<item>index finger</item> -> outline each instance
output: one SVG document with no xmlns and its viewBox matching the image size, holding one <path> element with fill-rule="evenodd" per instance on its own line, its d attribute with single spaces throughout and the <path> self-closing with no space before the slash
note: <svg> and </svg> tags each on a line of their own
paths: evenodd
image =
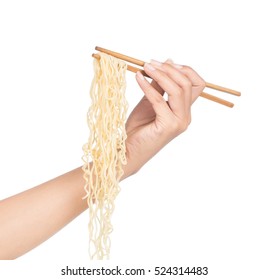
<svg viewBox="0 0 268 280">
<path fill-rule="evenodd" d="M 174 64 L 174 67 L 178 68 L 178 70 L 185 74 L 187 78 L 191 81 L 192 85 L 192 103 L 197 99 L 204 89 L 206 85 L 206 83 L 204 80 L 195 70 L 188 66 L 183 65 L 178 65 Z"/>
</svg>

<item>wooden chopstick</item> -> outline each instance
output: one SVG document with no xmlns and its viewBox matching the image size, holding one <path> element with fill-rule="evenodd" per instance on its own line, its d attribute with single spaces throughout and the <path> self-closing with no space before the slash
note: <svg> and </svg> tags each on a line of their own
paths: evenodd
<svg viewBox="0 0 268 280">
<path fill-rule="evenodd" d="M 143 67 L 145 63 L 145 62 L 123 54 L 106 49 L 96 46 L 95 49 L 101 52 L 103 52 L 118 58 L 126 61 Z M 241 96 L 241 93 L 237 91 L 224 87 L 220 86 L 210 83 L 206 82 L 206 87 L 214 89 L 228 93 L 238 96 Z"/>
<path fill-rule="evenodd" d="M 139 60 L 132 57 L 121 54 L 113 51 L 96 46 L 95 49 L 101 52 L 103 52 L 110 55 L 120 59 L 143 67 L 145 63 L 144 61 Z M 230 102 L 212 95 L 204 92 L 199 96 L 203 96 L 202 97 L 218 103 L 226 106 L 231 108 L 235 105 L 234 104 Z M 210 83 L 206 83 L 206 87 L 232 94 L 236 96 L 240 96 L 241 94 L 240 92 L 227 88 Z M 127 69 L 130 71 L 135 72 L 139 71 L 145 76 L 150 78 L 145 72 L 145 71 L 139 68 L 137 68 L 131 65 L 127 65 Z M 101 57 L 97 54 L 92 54 L 92 56 L 98 59 Z"/>
<path fill-rule="evenodd" d="M 137 73 L 139 71 L 141 72 L 143 76 L 150 78 L 151 78 L 151 77 L 147 75 L 145 71 L 141 69 L 128 64 L 127 65 L 127 70 L 132 71 L 130 72 Z M 92 54 L 92 58 L 93 57 L 97 59 L 100 59 L 100 55 L 96 54 Z"/>
<path fill-rule="evenodd" d="M 210 83 L 206 82 L 206 87 L 217 90 L 231 94 L 237 96 L 241 96 L 241 93 L 235 90 L 220 86 Z"/>
<path fill-rule="evenodd" d="M 204 92 L 203 91 L 200 95 L 200 96 L 209 100 L 220 104 L 231 108 L 234 106 L 234 103 L 228 101 L 215 96 Z"/>
<path fill-rule="evenodd" d="M 100 51 L 120 59 L 143 67 L 145 63 L 145 62 L 131 57 L 129 56 L 124 55 L 119 53 L 96 46 L 95 49 L 96 50 Z"/>
<path fill-rule="evenodd" d="M 220 98 L 204 92 L 203 92 L 199 95 L 202 97 L 220 104 L 231 108 L 235 105 L 234 104 L 230 102 Z M 150 78 L 152 78 L 148 76 L 145 71 L 141 69 L 128 64 L 127 65 L 127 70 L 128 70 L 135 73 L 139 71 L 146 77 Z M 93 57 L 97 59 L 100 59 L 100 55 L 96 54 L 92 54 L 92 58 Z"/>
</svg>

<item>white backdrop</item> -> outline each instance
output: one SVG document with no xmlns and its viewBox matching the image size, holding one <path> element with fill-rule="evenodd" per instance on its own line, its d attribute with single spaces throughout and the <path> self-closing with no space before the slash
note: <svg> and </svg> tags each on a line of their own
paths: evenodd
<svg viewBox="0 0 268 280">
<path fill-rule="evenodd" d="M 121 183 L 122 190 L 117 200 L 113 220 L 111 264 L 134 266 L 138 264 L 148 265 L 209 266 L 209 275 L 203 279 L 267 279 L 267 209 L 267 142 L 267 75 L 268 55 L 267 30 L 268 22 L 265 1 L 211 1 L 207 0 L 173 1 L 125 1 L 121 0 L 75 1 L 0 1 L 0 128 L 1 134 L 0 157 L 0 199 L 25 190 L 81 165 L 82 145 L 87 140 L 88 132 L 85 116 L 89 105 L 89 88 L 93 74 L 91 53 L 97 45 L 136 57 L 143 60 L 171 58 L 178 63 L 191 65 L 207 81 L 239 90 L 243 93 L 240 98 L 220 94 L 219 96 L 235 102 L 235 107 L 231 109 L 200 98 L 193 106 L 193 119 L 190 128 L 166 147 L 137 174 Z M 89 260 L 87 250 L 88 243 L 87 226 L 88 219 L 87 211 L 45 243 L 14 262 L 0 262 L 0 274 L 5 275 L 5 279 L 16 276 L 37 275 L 38 269 L 47 269 L 38 278 L 59 279 L 59 270 L 66 265 L 72 266 L 95 266 Z M 137 85 L 133 73 L 128 73 L 127 98 L 132 109 L 143 95 Z"/>
</svg>

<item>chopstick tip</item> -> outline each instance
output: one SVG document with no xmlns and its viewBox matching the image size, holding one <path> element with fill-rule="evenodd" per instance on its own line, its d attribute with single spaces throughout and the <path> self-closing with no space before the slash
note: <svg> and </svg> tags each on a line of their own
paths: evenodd
<svg viewBox="0 0 268 280">
<path fill-rule="evenodd" d="M 92 57 L 96 59 L 100 59 L 100 55 L 94 53 L 93 52 Z"/>
</svg>

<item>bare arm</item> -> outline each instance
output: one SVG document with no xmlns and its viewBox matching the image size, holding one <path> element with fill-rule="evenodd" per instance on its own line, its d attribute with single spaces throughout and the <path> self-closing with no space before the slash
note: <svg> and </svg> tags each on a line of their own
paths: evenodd
<svg viewBox="0 0 268 280">
<path fill-rule="evenodd" d="M 85 210 L 87 207 L 86 201 L 81 199 L 85 194 L 83 187 L 82 169 L 78 168 L 67 173 L 45 183 L 9 198 L 0 202 L 0 259 L 13 259 L 27 252 L 46 240 Z"/>
<path fill-rule="evenodd" d="M 170 141 L 184 131 L 190 123 L 191 115 L 191 105 L 197 98 L 204 88 L 205 84 L 195 71 L 188 67 L 175 65 L 170 62 L 161 64 L 156 62 L 145 66 L 145 72 L 155 80 L 150 84 L 139 72 L 137 76 L 137 81 L 145 95 L 130 115 L 126 125 L 128 137 L 126 142 L 128 163 L 124 168 L 124 174 L 123 179 L 136 172 L 162 148 Z M 29 251 L 46 240 L 75 218 L 87 208 L 87 202 L 81 198 L 85 195 L 84 186 L 84 181 L 81 167 L 78 168 L 29 190 L 4 200 L 0 201 L 0 259 L 14 259 Z M 168 92 L 168 104 L 162 96 L 164 92 Z"/>
<path fill-rule="evenodd" d="M 80 167 L 71 171 L 42 184 L 11 197 L 4 200 L 0 201 L 0 259 L 14 259 L 26 253 L 48 239 L 80 214 L 87 209 L 87 203 L 85 199 L 81 199 L 85 196 L 83 173 L 82 168 Z M 128 169 L 126 166 L 123 179 L 128 176 Z"/>
</svg>

